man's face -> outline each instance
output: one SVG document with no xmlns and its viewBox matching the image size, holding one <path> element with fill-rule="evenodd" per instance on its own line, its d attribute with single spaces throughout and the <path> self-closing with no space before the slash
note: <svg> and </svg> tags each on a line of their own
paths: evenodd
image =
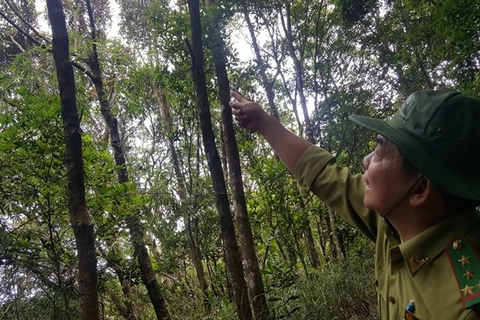
<svg viewBox="0 0 480 320">
<path fill-rule="evenodd" d="M 377 138 L 377 144 L 375 150 L 363 159 L 364 171 L 364 179 L 367 184 L 364 195 L 364 205 L 368 208 L 377 212 L 382 215 L 396 205 L 399 200 L 407 193 L 412 185 L 418 177 L 412 173 L 408 173 L 403 167 L 403 157 L 395 145 L 380 135 Z M 402 206 L 407 199 L 404 199 L 395 209 Z M 389 214 L 393 213 L 397 210 L 392 210 Z"/>
</svg>

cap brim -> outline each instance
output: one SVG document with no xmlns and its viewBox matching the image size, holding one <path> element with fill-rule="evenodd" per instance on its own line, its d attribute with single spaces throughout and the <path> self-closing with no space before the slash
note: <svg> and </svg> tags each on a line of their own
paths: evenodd
<svg viewBox="0 0 480 320">
<path fill-rule="evenodd" d="M 359 125 L 375 132 L 383 136 L 396 145 L 399 150 L 413 165 L 417 170 L 423 174 L 433 182 L 448 192 L 462 198 L 480 201 L 480 182 L 460 171 L 466 168 L 453 168 L 445 164 L 429 150 L 429 146 L 425 145 L 420 141 L 411 136 L 406 130 L 402 130 L 392 126 L 388 121 L 364 116 L 352 115 L 348 118 Z"/>
</svg>

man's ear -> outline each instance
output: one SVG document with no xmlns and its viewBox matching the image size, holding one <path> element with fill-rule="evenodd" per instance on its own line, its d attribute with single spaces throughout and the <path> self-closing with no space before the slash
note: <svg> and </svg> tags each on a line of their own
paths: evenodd
<svg viewBox="0 0 480 320">
<path fill-rule="evenodd" d="M 426 177 L 422 177 L 417 180 L 417 181 L 415 185 L 412 190 L 409 200 L 412 207 L 417 207 L 425 203 L 432 195 L 435 189 L 435 187 L 431 181 L 427 178 Z"/>
</svg>

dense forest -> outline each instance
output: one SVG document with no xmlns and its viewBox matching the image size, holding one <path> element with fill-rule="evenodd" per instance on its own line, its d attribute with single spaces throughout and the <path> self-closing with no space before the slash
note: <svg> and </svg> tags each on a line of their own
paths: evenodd
<svg viewBox="0 0 480 320">
<path fill-rule="evenodd" d="M 389 117 L 412 91 L 447 87 L 480 97 L 480 0 L 319 0 L 295 1 L 275 0 L 174 0 L 1 0 L 0 9 L 0 319 L 362 319 L 376 319 L 377 312 L 373 270 L 373 244 L 317 199 L 300 193 L 293 178 L 261 137 L 235 126 L 228 104 L 232 88 L 256 101 L 291 130 L 334 154 L 339 164 L 361 173 L 361 159 L 372 147 L 373 136 L 347 120 L 350 114 Z"/>
</svg>

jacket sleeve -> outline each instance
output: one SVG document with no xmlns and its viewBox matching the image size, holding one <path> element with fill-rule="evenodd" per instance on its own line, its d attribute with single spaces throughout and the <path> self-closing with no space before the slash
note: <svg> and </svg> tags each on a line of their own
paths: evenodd
<svg viewBox="0 0 480 320">
<path fill-rule="evenodd" d="M 307 196 L 311 192 L 325 202 L 332 209 L 356 227 L 372 241 L 376 241 L 377 233 L 377 227 L 381 218 L 378 214 L 364 207 L 363 202 L 365 183 L 361 175 L 352 175 L 347 168 L 343 168 L 336 165 L 334 156 L 326 151 L 316 146 L 311 146 L 302 156 L 295 168 L 294 175 L 297 180 L 302 196 Z"/>
</svg>

